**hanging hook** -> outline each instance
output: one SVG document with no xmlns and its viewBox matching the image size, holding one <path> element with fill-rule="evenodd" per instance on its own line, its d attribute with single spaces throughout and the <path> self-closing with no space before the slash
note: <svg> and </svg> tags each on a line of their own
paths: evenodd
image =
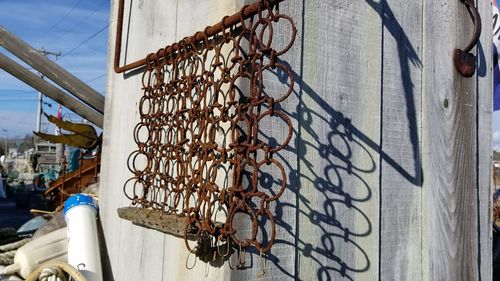
<svg viewBox="0 0 500 281">
<path fill-rule="evenodd" d="M 482 26 L 481 22 L 481 18 L 477 8 L 472 0 L 459 0 L 466 5 L 469 10 L 471 14 L 474 27 L 474 33 L 472 38 L 467 46 L 463 49 L 454 49 L 454 63 L 457 70 L 462 76 L 466 77 L 470 77 L 474 75 L 476 66 L 476 57 L 472 53 L 468 53 L 478 44 L 481 33 Z"/>
<path fill-rule="evenodd" d="M 265 261 L 263 255 L 263 251 L 264 250 L 260 249 L 260 258 L 259 256 L 260 263 L 260 267 L 261 271 L 257 273 L 257 278 L 259 278 L 265 275 Z"/>
<path fill-rule="evenodd" d="M 188 262 L 190 255 L 191 257 L 192 252 L 190 250 L 187 256 L 185 264 L 186 268 L 186 269 L 190 270 L 194 268 L 196 264 L 197 259 L 196 255 L 194 261 L 194 262 L 192 266 L 188 266 Z"/>
<path fill-rule="evenodd" d="M 218 238 L 218 241 L 216 243 L 217 249 L 217 253 L 223 258 L 229 255 L 230 251 L 230 246 L 229 240 L 226 240 L 226 253 L 224 254 L 221 253 L 220 248 L 221 245 L 218 243 L 223 241 L 222 235 L 221 234 Z"/>
<path fill-rule="evenodd" d="M 245 263 L 246 263 L 245 256 L 245 250 L 246 249 L 242 248 L 242 243 L 239 244 L 239 248 L 238 259 L 239 263 L 238 267 L 240 268 L 244 267 Z"/>
</svg>

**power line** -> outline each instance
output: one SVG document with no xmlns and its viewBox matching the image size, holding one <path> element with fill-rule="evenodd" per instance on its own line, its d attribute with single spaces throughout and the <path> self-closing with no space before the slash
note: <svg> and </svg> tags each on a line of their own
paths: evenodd
<svg viewBox="0 0 500 281">
<path fill-rule="evenodd" d="M 27 93 L 35 93 L 38 91 L 32 90 L 24 90 L 14 89 L 4 88 L 0 88 L 0 92 L 10 92 Z"/>
<path fill-rule="evenodd" d="M 108 28 L 109 24 L 106 24 L 106 25 L 96 32 L 87 38 L 79 44 L 67 52 L 62 55 L 62 57 L 66 57 L 67 56 L 82 46 L 93 38 L 95 37 L 102 32 Z"/>
<path fill-rule="evenodd" d="M 24 93 L 0 93 L 0 99 L 5 98 L 9 99 L 20 98 L 27 98 L 34 97 L 37 93 L 30 94 Z"/>
<path fill-rule="evenodd" d="M 55 24 L 50 27 L 48 31 L 47 31 L 41 36 L 39 37 L 41 38 L 45 37 L 48 34 L 57 26 L 71 14 L 74 10 L 82 1 L 83 0 L 79 0 L 67 13 L 58 20 Z"/>
<path fill-rule="evenodd" d="M 11 98 L 5 99 L 0 98 L 0 102 L 4 102 L 17 101 L 36 101 L 39 99 L 18 99 L 20 98 L 15 99 Z"/>
<path fill-rule="evenodd" d="M 103 1 L 103 3 L 88 14 L 86 17 L 81 20 L 76 24 L 69 30 L 63 33 L 59 36 L 52 40 L 49 40 L 42 45 L 46 45 L 51 44 L 55 42 L 56 42 L 67 35 L 68 34 L 72 32 L 78 27 L 82 25 L 86 20 L 92 16 L 98 11 L 100 10 L 100 8 L 104 6 L 107 2 L 105 1 Z"/>
<path fill-rule="evenodd" d="M 103 74 L 98 76 L 84 82 L 87 83 L 92 82 L 96 80 L 106 76 L 106 73 Z"/>
<path fill-rule="evenodd" d="M 37 92 L 30 93 L 18 92 L 19 93 L 11 92 L 0 92 L 0 99 L 3 98 L 7 98 L 11 99 L 14 98 L 24 98 L 35 97 L 33 96 L 37 94 Z"/>
<path fill-rule="evenodd" d="M 18 122 L 16 123 L 23 124 L 34 125 L 34 123 L 32 122 L 25 122 L 14 119 L 9 118 L 2 116 L 0 116 L 0 120 L 1 119 L 9 121 Z"/>
<path fill-rule="evenodd" d="M 71 65 L 72 61 L 64 61 L 66 62 L 62 62 L 60 65 L 65 67 L 65 68 L 69 70 L 75 68 L 75 67 L 80 68 L 83 66 L 81 64 L 75 65 Z M 109 42 L 105 41 L 103 42 L 105 43 L 97 44 L 96 45 L 96 46 L 88 51 L 88 53 L 93 54 L 99 49 L 101 49 Z M 103 61 L 105 64 L 106 60 L 106 57 L 103 57 Z M 68 64 L 69 62 L 69 66 Z"/>
</svg>

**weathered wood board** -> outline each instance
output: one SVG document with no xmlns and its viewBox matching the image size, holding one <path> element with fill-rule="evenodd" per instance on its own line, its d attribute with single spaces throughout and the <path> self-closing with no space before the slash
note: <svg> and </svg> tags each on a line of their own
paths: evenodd
<svg viewBox="0 0 500 281">
<path fill-rule="evenodd" d="M 303 280 L 374 280 L 378 278 L 379 200 L 379 164 L 381 97 L 382 33 L 380 12 L 361 1 L 304 1 L 302 67 L 299 72 L 302 79 L 298 112 L 300 123 L 299 132 L 298 163 L 299 187 L 297 198 L 299 211 L 297 229 L 297 277 Z"/>
<path fill-rule="evenodd" d="M 142 94 L 141 71 L 122 74 L 114 73 L 110 64 L 111 77 L 108 83 L 108 93 L 106 99 L 106 118 L 101 178 L 101 185 L 108 187 L 101 190 L 101 216 L 111 268 L 104 269 L 107 274 L 105 280 L 125 281 L 150 280 L 222 280 L 226 268 L 206 268 L 204 263 L 198 261 L 193 269 L 186 270 L 186 262 L 192 265 L 194 256 L 189 256 L 184 244 L 184 240 L 149 229 L 140 227 L 118 217 L 117 209 L 131 205 L 123 193 L 123 184 L 131 175 L 127 168 L 127 157 L 136 147 L 133 137 L 133 129 L 138 120 L 138 102 Z M 122 59 L 128 63 L 145 57 L 148 53 L 153 52 L 217 21 L 225 15 L 234 13 L 236 8 L 233 0 L 215 1 L 189 1 L 181 0 L 153 1 L 134 0 L 126 1 L 123 40 Z M 116 28 L 117 1 L 113 1 L 110 29 L 110 41 L 113 47 Z"/>
<path fill-rule="evenodd" d="M 276 243 L 262 266 L 258 252 L 245 253 L 247 263 L 243 269 L 236 271 L 237 255 L 220 269 L 198 261 L 192 270 L 185 269 L 194 264 L 194 256 L 189 256 L 182 240 L 150 229 L 142 228 L 118 218 L 116 209 L 129 206 L 122 190 L 123 182 L 131 176 L 126 167 L 127 155 L 136 148 L 131 132 L 138 120 L 137 103 L 141 94 L 141 72 L 115 75 L 111 65 L 106 100 L 105 130 L 101 178 L 101 216 L 109 259 L 106 280 L 417 280 L 491 280 L 490 190 L 491 70 L 490 58 L 491 6 L 487 1 L 477 1 L 484 21 L 480 47 L 475 51 L 479 59 L 478 73 L 472 78 L 462 78 L 454 69 L 451 53 L 455 47 L 464 47 L 472 32 L 471 19 L 463 4 L 456 0 L 431 1 L 363 0 L 344 1 L 286 0 L 280 4 L 280 11 L 292 17 L 298 30 L 294 47 L 282 58 L 293 70 L 295 83 L 293 95 L 280 107 L 292 118 L 293 137 L 288 148 L 277 155 L 284 163 L 288 179 L 286 191 L 274 206 L 277 222 Z M 123 53 L 127 62 L 143 58 L 148 53 L 179 40 L 237 11 L 251 0 L 172 0 L 162 1 L 126 0 Z M 278 95 L 283 88 L 276 76 L 280 73 L 265 75 L 266 93 Z M 117 1 L 113 1 L 110 39 L 113 50 Z M 279 136 L 284 132 L 277 121 L 261 127 Z M 287 27 L 278 27 L 277 44 L 287 41 Z M 249 226 L 242 223 L 238 226 L 243 230 Z M 262 268 L 266 273 L 259 277 Z"/>
<path fill-rule="evenodd" d="M 491 225 L 492 217 L 491 206 L 493 192 L 492 175 L 492 141 L 491 137 L 492 125 L 492 99 L 491 95 L 488 91 L 492 84 L 492 64 L 489 62 L 492 57 L 492 50 L 490 47 L 491 34 L 493 34 L 491 19 L 489 13 L 491 9 L 491 4 L 487 1 L 477 1 L 478 8 L 482 16 L 483 23 L 480 47 L 477 48 L 475 53 L 478 58 L 478 67 L 476 79 L 477 87 L 476 91 L 477 107 L 477 133 L 476 131 L 477 145 L 476 157 L 477 163 L 477 190 L 479 235 L 478 239 L 480 255 L 478 260 L 479 266 L 479 280 L 492 280 L 492 262 L 490 253 L 492 248 L 492 230 Z"/>
<path fill-rule="evenodd" d="M 421 147 L 421 112 L 422 78 L 423 66 L 422 59 L 423 1 L 406 1 L 389 0 L 380 2 L 370 1 L 372 7 L 380 12 L 383 28 L 383 59 L 381 101 L 382 122 L 381 126 L 382 134 L 380 148 L 381 164 L 380 203 L 380 253 L 379 276 L 383 276 L 385 280 L 421 280 L 422 266 L 420 262 L 422 257 L 420 239 L 422 230 L 421 213 L 422 178 Z"/>
<path fill-rule="evenodd" d="M 486 221 L 478 217 L 483 213 L 479 206 L 487 207 L 482 202 L 488 201 L 487 195 L 478 184 L 490 180 L 485 178 L 479 179 L 478 156 L 483 161 L 490 162 L 476 153 L 486 148 L 479 148 L 478 137 L 491 138 L 485 127 L 480 127 L 478 121 L 478 96 L 483 95 L 491 97 L 491 86 L 485 87 L 487 82 L 481 82 L 481 88 L 476 84 L 484 78 L 473 79 L 460 76 L 455 69 L 450 55 L 453 48 L 463 48 L 470 40 L 472 33 L 472 22 L 465 5 L 457 1 L 447 1 L 441 2 L 429 1 L 424 8 L 424 64 L 422 104 L 422 164 L 424 177 L 423 184 L 423 265 L 423 280 L 490 280 L 485 276 L 481 278 L 481 264 L 488 261 L 491 251 L 482 252 L 479 244 L 481 228 L 489 228 L 490 224 L 480 225 Z M 491 11 L 486 9 L 485 5 L 481 5 L 485 25 L 490 25 Z M 482 42 L 483 46 L 491 47 L 488 39 Z M 484 114 L 484 100 L 479 105 Z M 489 145 L 488 140 L 481 145 Z M 485 173 L 481 172 L 483 178 Z"/>
</svg>

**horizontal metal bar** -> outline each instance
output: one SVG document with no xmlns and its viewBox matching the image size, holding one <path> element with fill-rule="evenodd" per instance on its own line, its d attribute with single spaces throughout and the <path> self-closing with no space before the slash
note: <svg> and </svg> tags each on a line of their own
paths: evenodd
<svg viewBox="0 0 500 281">
<path fill-rule="evenodd" d="M 266 2 L 270 5 L 274 5 L 285 0 L 266 0 L 264 1 L 258 1 L 251 5 L 245 6 L 240 12 L 236 13 L 231 16 L 225 17 L 218 23 L 212 26 L 208 26 L 203 32 L 198 32 L 194 35 L 185 39 L 189 42 L 194 43 L 201 41 L 205 38 L 205 33 L 207 37 L 214 36 L 229 27 L 235 25 L 241 21 L 241 16 L 246 19 L 259 13 L 262 9 L 262 3 Z M 116 73 L 121 73 L 147 65 L 147 60 L 146 58 L 121 66 L 120 67 L 120 62 L 122 42 L 123 21 L 124 13 L 124 0 L 119 0 L 118 9 L 117 29 L 116 33 L 115 42 L 114 69 Z M 161 49 L 158 55 L 162 57 L 173 51 L 172 45 L 164 49 Z"/>
</svg>

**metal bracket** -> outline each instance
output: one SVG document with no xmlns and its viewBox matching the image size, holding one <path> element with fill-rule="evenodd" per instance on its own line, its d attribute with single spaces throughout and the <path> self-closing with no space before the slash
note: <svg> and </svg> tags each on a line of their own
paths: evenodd
<svg viewBox="0 0 500 281">
<path fill-rule="evenodd" d="M 472 38 L 467 46 L 463 49 L 455 49 L 453 58 L 455 66 L 457 70 L 462 76 L 466 77 L 470 77 L 474 75 L 476 66 L 476 57 L 472 53 L 468 53 L 478 44 L 481 33 L 482 26 L 481 22 L 481 18 L 476 6 L 472 0 L 459 0 L 466 5 L 470 12 L 474 26 L 474 33 Z"/>
</svg>

